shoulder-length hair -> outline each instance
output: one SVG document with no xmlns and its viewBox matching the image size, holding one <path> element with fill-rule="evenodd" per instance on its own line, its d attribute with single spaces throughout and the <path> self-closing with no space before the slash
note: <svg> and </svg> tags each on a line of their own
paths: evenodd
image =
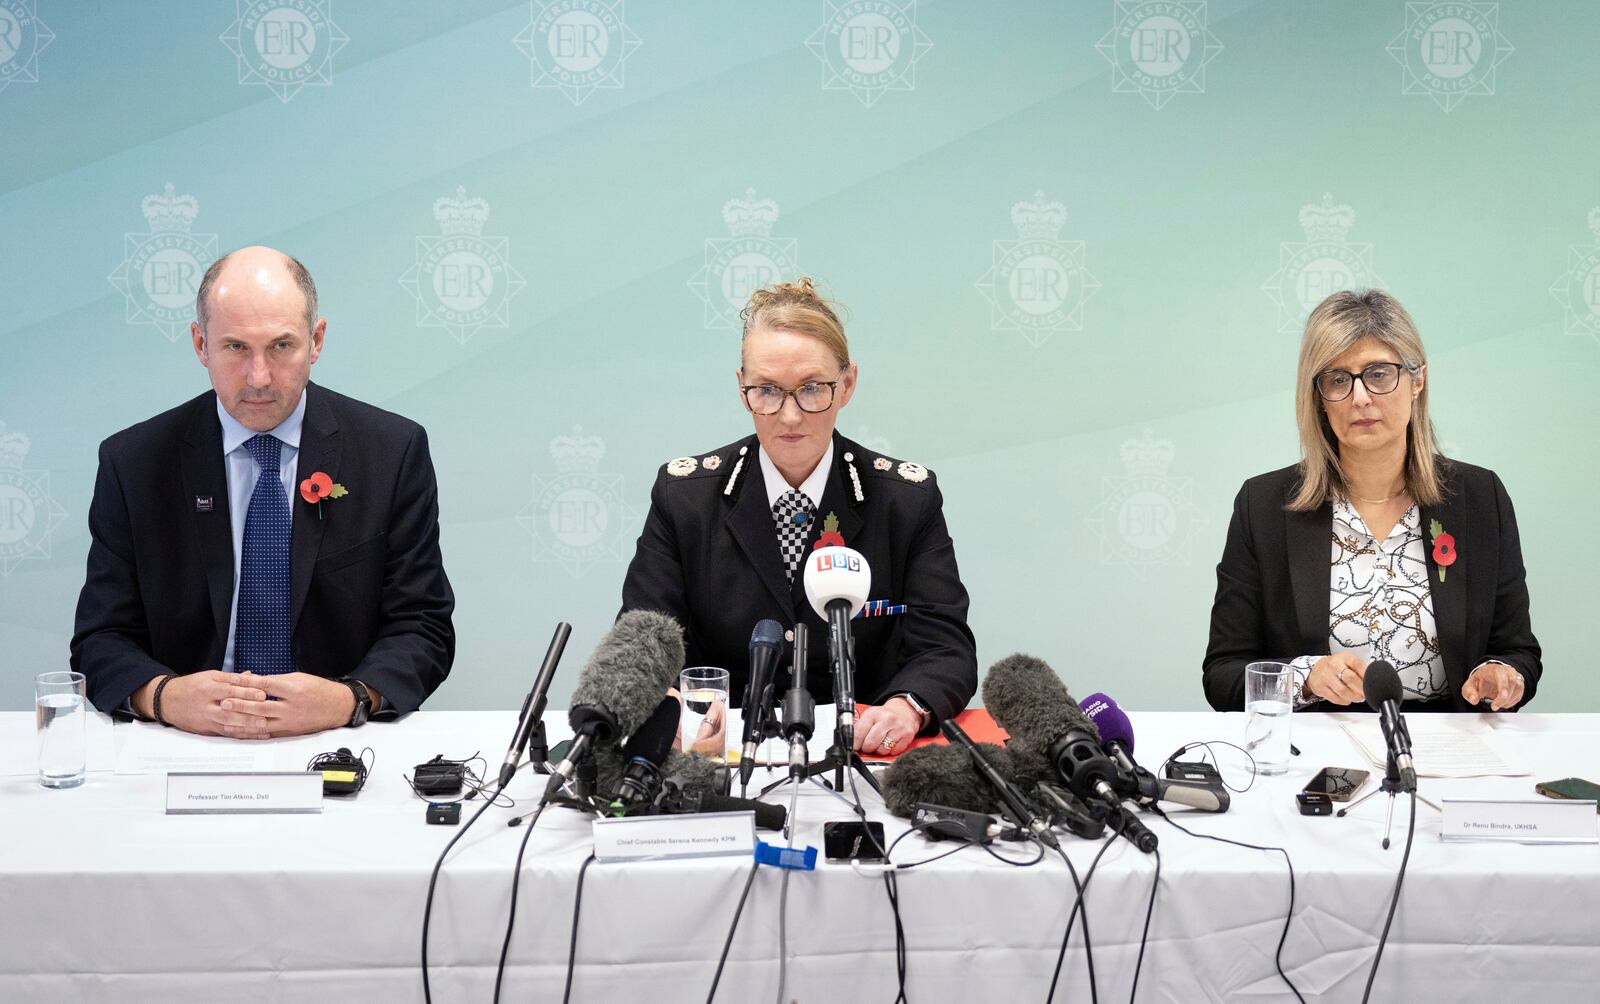
<svg viewBox="0 0 1600 1004">
<path fill-rule="evenodd" d="M 1333 293 L 1311 312 L 1306 324 L 1299 357 L 1295 402 L 1302 454 L 1298 490 L 1286 508 L 1295 511 L 1315 511 L 1336 498 L 1348 498 L 1348 489 L 1340 461 L 1339 443 L 1327 419 L 1314 384 L 1317 375 L 1362 341 L 1374 340 L 1397 352 L 1406 371 L 1415 378 L 1427 363 L 1424 348 L 1414 322 L 1402 305 L 1384 290 L 1371 289 Z M 1404 471 L 1406 490 L 1419 505 L 1436 505 L 1444 499 L 1444 458 L 1439 455 L 1437 436 L 1428 411 L 1429 380 L 1413 402 L 1407 433 L 1407 452 Z"/>
</svg>

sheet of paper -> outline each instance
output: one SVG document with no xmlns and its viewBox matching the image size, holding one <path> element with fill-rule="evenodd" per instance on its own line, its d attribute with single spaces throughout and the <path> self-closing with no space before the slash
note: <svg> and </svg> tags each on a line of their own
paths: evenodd
<svg viewBox="0 0 1600 1004">
<path fill-rule="evenodd" d="M 1491 729 L 1481 721 L 1468 715 L 1427 713 L 1410 715 L 1405 719 L 1412 741 L 1413 757 L 1419 777 L 1442 778 L 1460 778 L 1498 776 L 1528 776 L 1530 772 L 1509 760 L 1504 754 Z M 1346 722 L 1341 725 L 1372 764 L 1380 770 L 1385 767 L 1386 745 L 1377 716 L 1373 715 L 1358 722 Z"/>
<path fill-rule="evenodd" d="M 38 767 L 37 736 L 34 717 L 25 714 L 0 717 L 0 775 L 10 776 L 36 774 Z M 87 772 L 112 771 L 115 761 L 112 722 L 110 716 L 90 710 L 85 721 L 86 767 Z"/>
<path fill-rule="evenodd" d="M 199 736 L 147 723 L 130 723 L 118 727 L 114 770 L 119 774 L 186 772 L 239 772 L 273 770 L 274 754 L 272 746 L 263 743 L 220 737 Z"/>
</svg>

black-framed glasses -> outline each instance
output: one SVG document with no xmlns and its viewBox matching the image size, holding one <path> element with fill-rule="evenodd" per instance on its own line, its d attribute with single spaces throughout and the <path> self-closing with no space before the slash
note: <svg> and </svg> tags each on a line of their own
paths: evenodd
<svg viewBox="0 0 1600 1004">
<path fill-rule="evenodd" d="M 1381 395 L 1393 392 L 1398 385 L 1400 374 L 1413 372 L 1413 368 L 1403 364 L 1385 361 L 1370 364 L 1358 372 L 1330 369 L 1317 374 L 1313 382 L 1320 396 L 1326 401 L 1332 403 L 1343 401 L 1351 395 L 1356 381 L 1360 381 L 1369 394 Z"/>
<path fill-rule="evenodd" d="M 744 386 L 740 388 L 747 406 L 754 415 L 765 416 L 775 414 L 780 411 L 786 398 L 792 396 L 802 412 L 815 413 L 826 411 L 832 405 L 838 381 L 811 381 L 792 389 L 784 389 L 770 383 Z"/>
</svg>

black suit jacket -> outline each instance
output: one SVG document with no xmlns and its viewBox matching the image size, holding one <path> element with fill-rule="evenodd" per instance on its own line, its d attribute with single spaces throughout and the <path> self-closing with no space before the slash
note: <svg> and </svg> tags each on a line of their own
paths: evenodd
<svg viewBox="0 0 1600 1004">
<path fill-rule="evenodd" d="M 353 677 L 381 694 L 386 717 L 415 710 L 446 677 L 454 656 L 453 593 L 444 571 L 439 545 L 437 486 L 424 430 L 415 423 L 310 383 L 297 463 L 297 482 L 286 486 L 294 511 L 291 546 L 292 643 L 296 669 L 328 678 Z M 89 518 L 91 543 L 71 647 L 71 666 L 85 675 L 90 700 L 103 711 L 115 711 L 137 689 L 156 675 L 220 668 L 225 650 L 235 576 L 227 483 L 215 394 L 210 392 L 104 440 Z M 322 501 L 322 517 L 298 495 L 299 482 L 319 470 L 347 488 L 349 495 Z"/>
<path fill-rule="evenodd" d="M 1218 711 L 1243 710 L 1245 665 L 1256 660 L 1288 661 L 1298 655 L 1329 654 L 1331 504 L 1313 512 L 1292 512 L 1284 508 L 1298 486 L 1298 466 L 1250 478 L 1237 496 L 1222 558 L 1217 568 L 1218 585 L 1211 616 L 1210 639 L 1203 668 L 1206 697 Z M 1534 697 L 1542 669 L 1540 648 L 1531 628 L 1528 594 L 1515 514 L 1505 488 L 1492 470 L 1441 459 L 1447 494 L 1443 504 L 1420 508 L 1424 533 L 1434 519 L 1455 538 L 1458 557 L 1441 583 L 1430 545 L 1427 558 L 1436 625 L 1452 710 L 1472 710 L 1459 694 L 1471 670 L 1487 658 L 1515 667 L 1526 681 L 1522 706 Z M 1336 706 L 1318 701 L 1312 709 L 1335 710 Z"/>
<path fill-rule="evenodd" d="M 825 625 L 806 601 L 801 571 L 790 586 L 783 565 L 753 435 L 707 455 L 687 476 L 672 476 L 664 465 L 653 487 L 651 507 L 623 586 L 623 611 L 641 609 L 665 612 L 684 625 L 688 665 L 712 665 L 730 670 L 732 702 L 739 703 L 746 683 L 749 638 L 756 621 L 770 617 L 789 629 L 798 621 L 808 625 L 808 688 L 820 702 L 833 700 Z M 854 621 L 857 699 L 872 704 L 900 692 L 912 692 L 932 710 L 934 723 L 962 711 L 977 688 L 976 644 L 966 622 L 968 602 L 942 512 L 942 498 L 932 471 L 920 483 L 900 475 L 900 464 L 835 434 L 833 464 L 805 548 L 808 555 L 829 512 L 837 515 L 841 537 L 868 560 L 872 578 L 870 598 L 909 604 L 907 615 L 864 619 Z M 784 654 L 778 692 L 788 688 L 792 655 Z M 862 499 L 856 500 L 851 467 L 860 483 Z"/>
</svg>

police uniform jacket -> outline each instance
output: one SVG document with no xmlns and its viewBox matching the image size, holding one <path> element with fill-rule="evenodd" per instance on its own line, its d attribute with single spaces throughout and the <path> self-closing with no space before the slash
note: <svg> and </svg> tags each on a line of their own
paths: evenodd
<svg viewBox="0 0 1600 1004">
<path fill-rule="evenodd" d="M 740 704 L 747 676 L 749 637 L 757 620 L 778 620 L 791 642 L 793 625 L 804 622 L 809 630 L 807 687 L 820 703 L 833 700 L 826 627 L 805 598 L 802 563 L 791 584 L 787 578 L 757 452 L 758 439 L 753 435 L 715 451 L 670 462 L 658 472 L 646 521 L 623 586 L 623 610 L 656 610 L 675 617 L 685 628 L 687 665 L 729 669 L 732 703 Z M 976 646 L 967 622 L 968 600 L 942 510 L 942 498 L 932 471 L 870 451 L 836 434 L 831 469 L 804 548 L 808 555 L 831 513 L 846 544 L 864 555 L 872 572 L 870 598 L 908 605 L 906 614 L 853 620 L 856 700 L 872 705 L 909 691 L 933 713 L 927 729 L 963 710 L 977 687 Z M 792 652 L 781 659 L 777 691 L 788 689 Z"/>
</svg>

